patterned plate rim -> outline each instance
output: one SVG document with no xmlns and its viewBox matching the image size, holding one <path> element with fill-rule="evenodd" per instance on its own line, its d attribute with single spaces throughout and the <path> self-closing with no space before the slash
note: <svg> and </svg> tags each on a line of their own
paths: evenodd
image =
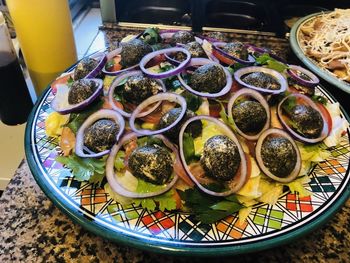
<svg viewBox="0 0 350 263">
<path fill-rule="evenodd" d="M 314 212 L 285 229 L 273 231 L 262 235 L 254 240 L 234 240 L 235 245 L 229 242 L 223 243 L 218 242 L 215 246 L 204 242 L 195 246 L 188 242 L 182 242 L 141 235 L 136 232 L 131 233 L 121 228 L 115 228 L 113 232 L 107 227 L 107 223 L 88 214 L 83 214 L 84 210 L 72 201 L 61 191 L 57 187 L 46 175 L 35 151 L 34 136 L 34 131 L 36 120 L 42 105 L 50 93 L 50 87 L 48 87 L 38 99 L 28 119 L 25 134 L 25 152 L 29 167 L 36 181 L 43 191 L 55 205 L 75 222 L 94 234 L 115 242 L 145 250 L 171 255 L 204 256 L 214 256 L 233 255 L 254 252 L 282 245 L 290 242 L 320 227 L 324 224 L 340 209 L 343 204 L 350 196 L 350 179 L 349 175 L 350 165 L 348 167 L 341 185 L 329 200 L 328 200 Z M 336 102 L 333 96 L 320 87 L 317 88 L 332 102 Z M 341 106 L 341 112 L 348 122 L 350 118 Z M 350 139 L 350 130 L 347 129 L 348 136 Z M 95 221 L 91 221 L 92 217 Z"/>
<path fill-rule="evenodd" d="M 298 20 L 293 26 L 290 32 L 290 41 L 291 47 L 293 51 L 296 55 L 308 68 L 331 84 L 339 88 L 345 92 L 350 93 L 350 84 L 337 78 L 331 74 L 326 70 L 321 69 L 317 64 L 317 63 L 310 58 L 306 56 L 300 46 L 298 36 L 302 25 L 318 16 L 322 15 L 325 12 L 320 12 L 313 14 L 309 15 Z"/>
</svg>

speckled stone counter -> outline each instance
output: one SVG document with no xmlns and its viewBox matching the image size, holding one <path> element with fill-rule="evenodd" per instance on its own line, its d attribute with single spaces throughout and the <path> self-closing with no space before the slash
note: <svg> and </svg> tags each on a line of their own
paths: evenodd
<svg viewBox="0 0 350 263">
<path fill-rule="evenodd" d="M 203 262 L 201 258 L 186 258 L 172 257 L 146 252 L 112 243 L 86 231 L 81 227 L 73 222 L 57 208 L 51 202 L 39 188 L 29 170 L 27 163 L 23 160 L 0 200 L 0 262 L 168 262 Z M 350 262 L 350 199 L 339 212 L 323 227 L 289 245 L 252 254 L 218 259 L 211 259 L 215 262 L 316 262 Z"/>
<path fill-rule="evenodd" d="M 188 258 L 172 257 L 143 251 L 110 242 L 86 231 L 81 226 L 74 223 L 56 207 L 52 203 L 44 194 L 36 183 L 25 160 L 20 165 L 14 177 L 3 194 L 0 200 L 0 262 L 168 262 L 203 262 L 202 258 Z M 338 213 L 325 225 L 312 233 L 297 240 L 288 245 L 268 250 L 250 254 L 217 259 L 210 259 L 214 262 L 335 262 L 350 262 L 350 200 L 348 200 Z M 265 37 L 252 36 L 249 41 L 279 50 L 283 53 L 288 49 L 288 42 Z M 108 43 L 113 43 L 129 32 L 119 32 L 107 30 L 105 35 Z"/>
</svg>

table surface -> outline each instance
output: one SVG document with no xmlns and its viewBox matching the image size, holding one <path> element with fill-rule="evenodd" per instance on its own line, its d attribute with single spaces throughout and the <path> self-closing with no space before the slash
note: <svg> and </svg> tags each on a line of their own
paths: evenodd
<svg viewBox="0 0 350 263">
<path fill-rule="evenodd" d="M 200 262 L 204 259 L 196 258 L 188 258 L 172 257 L 143 251 L 110 242 L 84 230 L 80 225 L 75 224 L 48 199 L 36 183 L 25 160 L 20 165 L 0 200 L 0 262 L 144 262 Z M 335 216 L 325 225 L 312 233 L 284 246 L 254 253 L 232 257 L 223 258 L 214 262 L 239 262 L 350 262 L 350 198 Z M 266 46 L 276 50 L 288 51 L 288 42 L 284 40 L 257 36 L 242 36 L 234 35 L 233 37 L 240 40 Z M 131 31 L 107 30 L 103 32 L 108 45 Z M 336 98 L 345 101 L 349 99 L 349 95 L 335 94 Z M 348 105 L 344 105 L 348 110 Z"/>
</svg>

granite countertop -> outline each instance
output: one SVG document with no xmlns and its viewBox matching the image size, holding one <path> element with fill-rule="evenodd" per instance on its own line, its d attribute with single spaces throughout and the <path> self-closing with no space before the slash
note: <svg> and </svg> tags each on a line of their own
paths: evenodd
<svg viewBox="0 0 350 263">
<path fill-rule="evenodd" d="M 25 160 L 23 160 L 0 200 L 0 262 L 170 262 L 202 262 L 202 258 L 187 258 L 173 257 L 146 252 L 107 241 L 85 230 L 81 226 L 74 223 L 51 202 L 40 189 L 33 177 Z M 315 231 L 287 245 L 272 249 L 250 254 L 217 259 L 212 259 L 216 262 L 292 262 L 350 262 L 350 199 L 340 210 L 327 224 Z M 252 36 L 250 41 L 257 44 L 262 42 L 267 46 L 282 51 L 289 47 L 287 42 L 272 38 Z M 111 30 L 105 30 L 105 35 L 108 43 L 112 43 L 128 32 Z"/>
<path fill-rule="evenodd" d="M 39 188 L 30 172 L 26 161 L 24 159 L 0 200 L 0 262 L 127 262 L 203 262 L 201 258 L 187 258 L 173 257 L 146 252 L 112 243 L 86 231 L 79 225 L 75 224 L 52 203 Z M 323 227 L 306 236 L 287 245 L 256 253 L 225 258 L 225 262 L 318 262 L 349 262 L 350 236 L 350 200 L 348 200 L 338 213 Z"/>
</svg>

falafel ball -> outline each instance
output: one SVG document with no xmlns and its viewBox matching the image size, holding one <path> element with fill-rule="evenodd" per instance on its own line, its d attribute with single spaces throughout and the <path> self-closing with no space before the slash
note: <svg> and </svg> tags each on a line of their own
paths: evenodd
<svg viewBox="0 0 350 263">
<path fill-rule="evenodd" d="M 124 86 L 124 90 L 123 92 L 124 98 L 128 101 L 136 104 L 140 103 L 146 99 L 162 91 L 162 88 L 156 80 L 143 76 L 145 75 L 139 74 L 141 75 L 137 75 L 129 77 Z"/>
<path fill-rule="evenodd" d="M 96 83 L 88 79 L 80 79 L 78 80 L 73 82 L 69 90 L 68 95 L 68 103 L 72 105 L 74 104 L 78 104 L 84 101 L 90 97 L 96 90 Z"/>
<path fill-rule="evenodd" d="M 88 128 L 86 130 L 84 134 L 84 145 L 92 151 L 96 153 L 104 151 L 111 148 L 115 144 L 117 135 L 119 131 L 119 125 L 115 121 L 108 119 L 100 119 L 93 124 Z"/>
<path fill-rule="evenodd" d="M 155 145 L 148 145 L 139 147 L 134 150 L 130 155 L 128 161 L 128 165 L 133 175 L 148 182 L 159 185 L 161 185 L 168 182 L 171 175 L 173 171 L 173 162 L 169 151 L 158 145 L 154 144 Z"/>
<path fill-rule="evenodd" d="M 185 44 L 195 41 L 195 38 L 192 32 L 186 31 L 176 31 L 172 36 L 170 42 L 175 45 L 176 43 L 180 43 Z"/>
<path fill-rule="evenodd" d="M 122 49 L 120 54 L 121 56 L 121 62 L 120 62 L 123 68 L 127 68 L 135 65 L 139 63 L 142 58 L 147 54 L 151 52 L 152 52 L 152 47 L 148 44 L 144 43 L 142 40 L 138 39 L 134 39 L 130 41 L 125 43 L 121 43 Z"/>
<path fill-rule="evenodd" d="M 247 100 L 233 106 L 232 111 L 232 116 L 234 121 L 236 125 L 242 132 L 247 133 L 259 133 L 262 129 L 266 123 L 267 119 L 267 114 L 265 109 L 260 102 Z"/>
<path fill-rule="evenodd" d="M 294 169 L 296 165 L 297 159 L 297 154 L 291 142 L 287 138 L 281 137 L 269 136 L 262 142 L 261 152 L 261 156 L 264 164 L 269 171 L 274 175 L 278 177 L 285 178 L 289 176 Z"/>
<path fill-rule="evenodd" d="M 304 105 L 296 105 L 291 109 L 290 116 L 291 120 L 295 123 L 299 131 L 307 138 L 316 138 L 320 136 L 322 132 L 324 124 L 323 119 L 320 113 L 316 110 L 310 106 Z"/>
<path fill-rule="evenodd" d="M 217 93 L 221 91 L 224 87 L 225 86 L 227 81 L 226 79 L 226 75 L 222 67 L 218 65 L 212 64 L 206 64 L 196 69 L 190 77 L 190 79 L 189 83 L 192 88 L 200 92 Z"/>
<path fill-rule="evenodd" d="M 279 82 L 272 76 L 263 72 L 253 72 L 243 76 L 242 81 L 250 85 L 266 89 L 272 90 L 276 90 L 280 89 L 281 86 Z"/>
<path fill-rule="evenodd" d="M 238 170 L 240 165 L 241 159 L 238 148 L 234 141 L 228 137 L 224 135 L 217 135 L 210 138 L 205 142 L 202 156 L 201 157 L 200 162 L 207 175 L 212 178 L 222 181 L 228 181 L 232 179 L 236 174 Z"/>
<path fill-rule="evenodd" d="M 234 42 L 228 43 L 224 46 L 223 45 L 222 50 L 230 55 L 243 60 L 247 60 L 248 58 L 248 52 L 243 43 L 236 41 L 238 42 Z"/>
</svg>

